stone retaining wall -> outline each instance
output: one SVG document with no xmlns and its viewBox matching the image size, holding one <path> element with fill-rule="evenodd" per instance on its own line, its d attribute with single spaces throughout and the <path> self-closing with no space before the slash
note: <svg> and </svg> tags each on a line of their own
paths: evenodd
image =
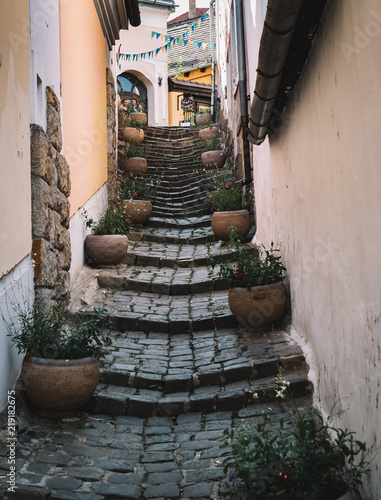
<svg viewBox="0 0 381 500">
<path fill-rule="evenodd" d="M 70 207 L 68 199 L 71 188 L 69 166 L 64 156 L 60 153 L 62 148 L 62 129 L 60 115 L 60 104 L 55 92 L 48 86 L 46 90 L 47 112 L 47 121 L 46 134 L 40 125 L 31 124 L 32 223 L 32 230 L 33 244 L 32 248 L 35 271 L 34 277 L 35 285 L 36 303 L 47 307 L 51 301 L 69 293 L 70 283 L 69 271 L 71 260 L 71 248 L 69 230 L 69 211 Z"/>
</svg>

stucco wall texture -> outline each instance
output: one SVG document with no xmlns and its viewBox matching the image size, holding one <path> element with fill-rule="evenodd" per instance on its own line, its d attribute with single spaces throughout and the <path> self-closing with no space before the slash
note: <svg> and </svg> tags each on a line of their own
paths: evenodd
<svg viewBox="0 0 381 500">
<path fill-rule="evenodd" d="M 381 155 L 381 142 L 379 138 L 379 111 L 381 107 L 381 67 L 377 62 L 381 57 L 381 9 L 378 0 L 359 2 L 355 0 L 341 0 L 332 4 L 325 13 L 303 74 L 294 91 L 291 102 L 283 115 L 284 125 L 275 137 L 254 148 L 254 176 L 259 242 L 268 245 L 273 240 L 280 244 L 288 272 L 291 298 L 293 332 L 306 342 L 311 368 L 310 376 L 315 386 L 315 400 L 324 413 L 333 417 L 335 424 L 357 431 L 359 438 L 380 446 L 381 413 L 380 409 L 381 359 L 381 297 L 379 257 L 381 241 L 379 215 L 381 211 L 381 171 L 379 163 Z M 381 464 L 381 457 L 379 453 L 372 463 L 372 474 L 366 488 L 366 499 L 381 499 L 378 469 Z"/>
</svg>

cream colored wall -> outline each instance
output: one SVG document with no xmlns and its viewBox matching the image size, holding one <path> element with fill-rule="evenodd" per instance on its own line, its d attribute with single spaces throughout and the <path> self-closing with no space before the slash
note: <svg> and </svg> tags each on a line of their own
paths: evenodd
<svg viewBox="0 0 381 500">
<path fill-rule="evenodd" d="M 334 417 L 334 422 L 344 428 L 357 431 L 360 439 L 380 446 L 381 412 L 381 273 L 380 269 L 381 157 L 380 124 L 381 93 L 381 9 L 378 1 L 339 0 L 327 11 L 300 82 L 295 89 L 292 103 L 283 115 L 286 125 L 274 139 L 254 148 L 254 176 L 259 242 L 268 245 L 272 239 L 282 245 L 290 282 L 293 333 L 305 341 L 311 367 L 310 375 L 315 385 L 315 400 L 325 413 Z M 375 500 L 381 498 L 381 480 L 379 472 L 373 470 L 363 498 Z M 371 468 L 381 467 L 381 455 L 378 454 Z"/>
<path fill-rule="evenodd" d="M 31 213 L 30 144 L 29 53 L 29 0 L 21 0 L 14 2 L 3 0 L 0 3 L 0 54 L 1 59 L 0 72 L 0 149 L 1 153 L 0 168 L 0 411 L 7 403 L 8 391 L 12 389 L 20 369 L 23 358 L 11 344 L 5 323 L 15 320 L 12 305 L 27 307 L 33 300 L 33 270 L 31 258 Z"/>
<path fill-rule="evenodd" d="M 2 63 L 0 67 L 0 149 L 1 153 L 0 174 L 0 278 L 7 273 L 31 251 L 31 215 L 30 160 L 30 141 L 29 126 L 30 122 L 29 101 L 29 29 L 28 25 L 29 11 L 29 0 L 21 0 L 17 3 L 0 1 L 0 42 Z"/>
<path fill-rule="evenodd" d="M 107 180 L 107 138 L 106 83 L 106 44 L 95 8 L 92 0 L 61 0 L 61 64 L 62 88 L 63 144 L 63 153 L 69 162 L 72 188 L 70 197 L 71 215 L 81 208 Z"/>
</svg>

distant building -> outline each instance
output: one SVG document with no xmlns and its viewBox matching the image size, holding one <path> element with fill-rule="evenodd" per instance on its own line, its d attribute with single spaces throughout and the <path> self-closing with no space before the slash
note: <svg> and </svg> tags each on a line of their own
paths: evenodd
<svg viewBox="0 0 381 500">
<path fill-rule="evenodd" d="M 191 120 L 194 113 L 203 108 L 211 108 L 212 60 L 212 53 L 215 43 L 215 20 L 214 9 L 211 14 L 209 9 L 203 8 L 196 8 L 196 0 L 189 0 L 189 11 L 168 22 L 168 34 L 174 45 L 168 51 L 169 123 L 172 127 L 184 121 Z M 213 15 L 213 38 L 211 38 L 210 15 Z"/>
</svg>

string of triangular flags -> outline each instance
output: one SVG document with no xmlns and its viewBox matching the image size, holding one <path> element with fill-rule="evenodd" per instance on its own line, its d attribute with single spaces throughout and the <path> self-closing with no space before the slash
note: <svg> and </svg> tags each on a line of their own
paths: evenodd
<svg viewBox="0 0 381 500">
<path fill-rule="evenodd" d="M 211 44 L 207 42 L 197 42 L 195 41 L 191 42 L 188 38 L 189 34 L 202 25 L 209 16 L 211 11 L 209 9 L 203 16 L 184 33 L 176 37 L 165 35 L 151 30 L 151 38 L 165 40 L 166 44 L 153 50 L 141 53 L 129 54 L 120 52 L 121 46 L 120 44 L 116 57 L 117 64 L 121 70 L 120 60 L 135 61 L 148 59 L 156 56 L 161 52 L 166 52 L 177 44 L 187 46 L 185 45 L 193 46 L 193 48 L 211 49 Z M 216 48 L 216 44 L 214 44 L 214 48 Z"/>
</svg>

